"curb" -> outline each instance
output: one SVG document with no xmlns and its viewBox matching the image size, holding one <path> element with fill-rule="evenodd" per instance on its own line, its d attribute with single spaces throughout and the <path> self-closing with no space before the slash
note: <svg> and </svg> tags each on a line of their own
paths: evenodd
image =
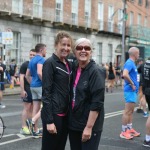
<svg viewBox="0 0 150 150">
<path fill-rule="evenodd" d="M 14 95 L 19 95 L 20 93 L 21 92 L 17 93 L 19 92 L 14 93 L 16 92 L 12 93 L 3 93 L 3 96 L 7 96 Z"/>
</svg>

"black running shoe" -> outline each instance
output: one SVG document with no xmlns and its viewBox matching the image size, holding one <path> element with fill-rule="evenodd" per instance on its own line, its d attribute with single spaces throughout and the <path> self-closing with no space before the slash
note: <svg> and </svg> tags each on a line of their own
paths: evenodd
<svg viewBox="0 0 150 150">
<path fill-rule="evenodd" d="M 144 140 L 143 146 L 148 147 L 150 147 L 150 141 L 148 141 Z"/>
<path fill-rule="evenodd" d="M 34 134 L 34 124 L 31 119 L 27 119 L 26 122 L 26 124 L 28 128 L 32 135 Z"/>
</svg>

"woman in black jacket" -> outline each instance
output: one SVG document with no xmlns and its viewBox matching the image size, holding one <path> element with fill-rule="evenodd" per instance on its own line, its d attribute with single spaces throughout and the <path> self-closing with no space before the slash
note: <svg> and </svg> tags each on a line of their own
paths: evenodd
<svg viewBox="0 0 150 150">
<path fill-rule="evenodd" d="M 83 38 L 76 40 L 74 52 L 77 59 L 77 63 L 73 68 L 73 80 L 72 84 L 71 97 L 72 103 L 70 108 L 69 119 L 69 138 L 70 142 L 71 150 L 97 150 L 100 140 L 103 125 L 104 117 L 104 99 L 105 83 L 105 79 L 104 72 L 95 62 L 90 59 L 91 58 L 92 50 L 92 45 L 91 43 L 88 39 L 84 38 Z"/>
<path fill-rule="evenodd" d="M 69 105 L 69 100 L 70 84 L 70 80 L 71 68 L 69 63 L 66 58 L 70 52 L 72 45 L 72 40 L 71 36 L 67 33 L 62 31 L 57 34 L 55 41 L 55 51 L 51 57 L 47 59 L 43 66 L 42 87 L 42 97 L 43 107 L 41 112 L 41 116 L 43 125 L 43 127 L 42 150 L 64 150 L 67 138 L 68 131 L 67 116 L 68 109 Z"/>
</svg>

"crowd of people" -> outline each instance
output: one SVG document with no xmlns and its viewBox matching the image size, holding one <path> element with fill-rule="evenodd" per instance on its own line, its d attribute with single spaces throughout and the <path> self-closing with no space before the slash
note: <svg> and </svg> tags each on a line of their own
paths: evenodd
<svg viewBox="0 0 150 150">
<path fill-rule="evenodd" d="M 140 136 L 140 132 L 136 131 L 133 127 L 133 113 L 139 94 L 139 107 L 137 110 L 138 113 L 142 108 L 143 116 L 148 118 L 146 124 L 146 134 L 143 146 L 150 147 L 150 118 L 148 114 L 150 107 L 150 58 L 145 62 L 141 62 L 139 58 L 139 49 L 135 47 L 131 47 L 128 52 L 129 54 L 129 58 L 124 65 L 110 63 L 100 66 L 96 64 L 94 60 L 91 59 L 92 55 L 92 44 L 90 40 L 86 38 L 79 38 L 74 43 L 70 34 L 64 31 L 60 31 L 56 35 L 54 43 L 54 52 L 51 57 L 45 60 L 46 52 L 46 45 L 41 43 L 37 44 L 34 49 L 30 49 L 29 56 L 30 60 L 23 63 L 20 68 L 20 77 L 21 97 L 23 102 L 22 121 L 22 126 L 20 132 L 22 134 L 28 135 L 32 134 L 34 138 L 42 137 L 42 146 L 41 150 L 64 150 L 68 136 L 69 136 L 70 146 L 71 150 L 98 150 L 104 121 L 104 98 L 105 92 L 113 92 L 115 85 L 121 85 L 124 90 L 125 107 L 122 118 L 122 130 L 119 137 L 129 140 L 135 137 Z M 0 72 L 1 78 L 0 103 L 2 99 L 2 95 L 1 93 L 4 89 L 3 85 L 4 80 L 3 75 L 5 69 L 5 65 L 1 63 L 1 58 L 0 61 Z M 14 80 L 15 72 L 11 71 L 12 86 L 14 86 Z M 10 67 L 16 70 L 16 66 L 13 59 Z M 38 121 L 41 117 L 42 123 L 42 130 L 38 125 Z M 69 56 L 72 50 L 73 56 Z M 146 101 L 148 105 L 148 111 L 146 107 Z M 105 85 L 105 81 L 107 81 L 106 87 Z"/>
</svg>

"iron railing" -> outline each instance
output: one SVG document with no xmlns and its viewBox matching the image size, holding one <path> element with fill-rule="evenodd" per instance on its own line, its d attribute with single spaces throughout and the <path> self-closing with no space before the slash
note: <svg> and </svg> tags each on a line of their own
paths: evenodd
<svg viewBox="0 0 150 150">
<path fill-rule="evenodd" d="M 144 27 L 140 25 L 133 25 L 129 27 L 128 33 L 130 37 L 137 38 L 142 40 L 146 40 L 150 39 L 150 28 Z"/>
</svg>

